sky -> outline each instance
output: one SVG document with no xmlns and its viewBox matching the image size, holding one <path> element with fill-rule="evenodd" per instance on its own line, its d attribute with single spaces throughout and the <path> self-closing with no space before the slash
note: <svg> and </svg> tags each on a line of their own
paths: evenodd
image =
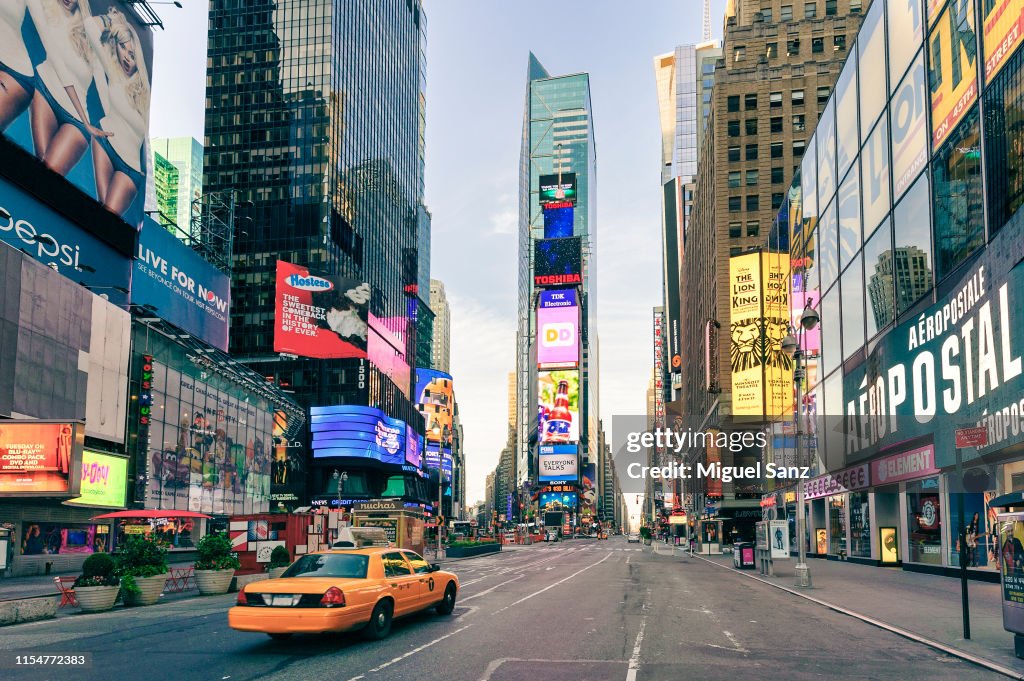
<svg viewBox="0 0 1024 681">
<path fill-rule="evenodd" d="M 644 415 L 647 385 L 652 367 L 652 308 L 661 303 L 660 174 L 660 134 L 653 57 L 701 40 L 701 0 L 646 0 L 643 4 L 611 0 L 579 0 L 553 3 L 547 0 L 424 0 L 427 19 L 427 73 L 426 204 L 432 215 L 431 277 L 444 281 L 451 307 L 452 374 L 464 430 L 467 471 L 467 504 L 483 499 L 485 476 L 495 467 L 507 437 L 507 374 L 515 368 L 518 170 L 528 54 L 531 50 L 552 75 L 590 73 L 597 157 L 597 299 L 600 352 L 600 412 L 609 429 L 613 415 Z M 181 0 L 184 9 L 157 5 L 166 30 L 156 32 L 151 133 L 153 137 L 192 136 L 203 140 L 206 20 L 206 0 Z M 712 0 L 712 36 L 720 40 L 725 0 Z"/>
</svg>

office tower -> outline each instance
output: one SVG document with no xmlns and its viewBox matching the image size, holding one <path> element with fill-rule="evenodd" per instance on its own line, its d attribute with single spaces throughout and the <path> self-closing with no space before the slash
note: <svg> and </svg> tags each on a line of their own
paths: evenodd
<svg viewBox="0 0 1024 681">
<path fill-rule="evenodd" d="M 163 174 L 158 172 L 155 177 L 158 206 L 161 217 L 158 222 L 168 218 L 177 225 L 179 237 L 191 233 L 192 204 L 202 196 L 203 188 L 203 145 L 192 137 L 179 137 L 177 138 L 155 138 L 151 140 L 151 148 L 154 158 L 154 167 L 159 168 L 163 162 L 169 164 L 177 171 L 173 178 L 173 184 L 162 182 Z"/>
<path fill-rule="evenodd" d="M 434 315 L 434 327 L 432 349 L 432 368 L 447 373 L 451 373 L 450 365 L 451 343 L 451 319 L 450 308 L 446 294 L 444 283 L 435 279 L 430 279 L 430 307 Z"/>
</svg>

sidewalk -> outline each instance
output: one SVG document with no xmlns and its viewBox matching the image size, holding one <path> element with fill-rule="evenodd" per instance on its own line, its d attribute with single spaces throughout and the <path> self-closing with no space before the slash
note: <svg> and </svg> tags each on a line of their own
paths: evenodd
<svg viewBox="0 0 1024 681">
<path fill-rule="evenodd" d="M 896 568 L 881 568 L 842 561 L 808 559 L 813 588 L 804 590 L 794 586 L 794 559 L 773 562 L 775 577 L 762 576 L 756 569 L 737 570 L 733 568 L 731 554 L 698 557 L 749 577 L 755 577 L 797 593 L 931 640 L 1012 670 L 1024 679 L 1024 661 L 1014 655 L 1013 634 L 1003 630 L 999 584 L 970 581 L 969 586 L 971 640 L 963 639 L 960 580 L 955 578 L 911 572 Z"/>
</svg>

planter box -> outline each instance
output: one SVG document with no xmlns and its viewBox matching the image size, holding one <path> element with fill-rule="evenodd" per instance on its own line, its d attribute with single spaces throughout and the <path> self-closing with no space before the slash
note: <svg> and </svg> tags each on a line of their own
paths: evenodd
<svg viewBox="0 0 1024 681">
<path fill-rule="evenodd" d="M 273 568 L 268 571 L 269 578 L 272 579 L 280 578 L 283 573 L 287 570 L 288 566 Z"/>
<path fill-rule="evenodd" d="M 164 589 L 169 574 L 165 574 L 149 577 L 134 577 L 140 593 L 125 592 L 124 599 L 126 606 L 140 606 L 151 605 L 157 602 Z"/>
<path fill-rule="evenodd" d="M 223 570 L 194 570 L 196 583 L 200 594 L 205 595 L 226 594 L 234 576 L 235 569 L 225 569 Z"/>
<path fill-rule="evenodd" d="M 495 543 L 493 544 L 485 544 L 476 546 L 452 547 L 446 549 L 445 554 L 447 558 L 470 557 L 485 554 L 500 552 L 501 548 L 500 544 Z"/>
<path fill-rule="evenodd" d="M 110 610 L 113 606 L 117 598 L 120 586 L 92 586 L 90 587 L 75 587 L 75 596 L 83 612 L 99 612 Z"/>
</svg>

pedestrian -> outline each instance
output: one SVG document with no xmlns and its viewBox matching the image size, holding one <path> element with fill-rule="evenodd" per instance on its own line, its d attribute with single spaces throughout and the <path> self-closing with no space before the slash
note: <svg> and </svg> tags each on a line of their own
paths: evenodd
<svg viewBox="0 0 1024 681">
<path fill-rule="evenodd" d="M 975 512 L 972 519 L 965 532 L 966 538 L 966 546 L 968 561 L 968 567 L 977 567 L 977 555 L 976 557 L 978 543 L 977 536 L 979 529 L 979 513 Z"/>
</svg>

